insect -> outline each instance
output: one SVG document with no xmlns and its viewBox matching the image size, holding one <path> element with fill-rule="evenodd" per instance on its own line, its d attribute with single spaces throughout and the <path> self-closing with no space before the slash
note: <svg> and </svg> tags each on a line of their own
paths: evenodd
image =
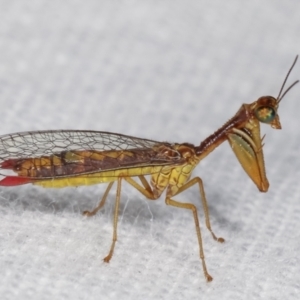
<svg viewBox="0 0 300 300">
<path fill-rule="evenodd" d="M 199 162 L 223 142 L 227 140 L 241 165 L 261 192 L 267 192 L 269 185 L 266 175 L 263 154 L 263 139 L 260 134 L 260 123 L 270 124 L 273 129 L 282 129 L 277 112 L 280 102 L 289 90 L 300 81 L 297 80 L 283 92 L 287 80 L 297 60 L 297 55 L 285 78 L 277 98 L 270 96 L 264 96 L 250 104 L 243 104 L 236 114 L 220 128 L 197 146 L 187 143 L 182 144 L 162 142 L 113 133 L 97 131 L 60 130 L 38 131 L 9 134 L 0 137 L 0 186 L 16 186 L 30 183 L 48 188 L 59 188 L 70 186 L 90 185 L 102 183 L 109 183 L 101 200 L 94 210 L 83 212 L 87 216 L 95 215 L 104 204 L 113 184 L 117 181 L 117 189 L 114 212 L 113 231 L 112 243 L 108 254 L 103 260 L 108 263 L 112 257 L 117 239 L 117 231 L 118 215 L 121 193 L 121 184 L 123 180 L 127 182 L 150 200 L 157 200 L 166 189 L 165 203 L 168 205 L 192 211 L 199 247 L 199 252 L 204 274 L 208 282 L 212 280 L 206 266 L 200 228 L 196 206 L 190 203 L 182 203 L 173 198 L 196 184 L 199 188 L 205 218 L 206 226 L 212 235 L 213 239 L 222 243 L 224 239 L 215 235 L 211 227 L 208 207 L 202 180 L 198 176 L 190 179 L 193 170 Z M 141 182 L 135 181 L 134 177 L 138 178 Z M 144 176 L 150 175 L 150 180 Z"/>
</svg>

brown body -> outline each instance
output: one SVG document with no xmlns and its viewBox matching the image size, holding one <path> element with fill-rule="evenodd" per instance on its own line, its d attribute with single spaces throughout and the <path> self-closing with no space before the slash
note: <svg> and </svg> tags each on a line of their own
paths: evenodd
<svg viewBox="0 0 300 300">
<path fill-rule="evenodd" d="M 1 186 L 10 186 L 30 183 L 46 187 L 59 188 L 69 186 L 89 185 L 107 182 L 108 186 L 104 195 L 98 206 L 91 212 L 84 212 L 89 216 L 94 215 L 104 204 L 107 196 L 114 182 L 118 182 L 114 219 L 114 225 L 113 240 L 109 254 L 105 257 L 104 261 L 108 262 L 112 257 L 117 237 L 117 224 L 122 180 L 126 181 L 151 200 L 158 199 L 166 188 L 166 204 L 192 210 L 200 249 L 200 257 L 202 262 L 204 273 L 208 281 L 213 280 L 206 268 L 200 228 L 196 207 L 190 203 L 183 203 L 176 201 L 173 197 L 196 184 L 199 188 L 206 221 L 206 225 L 215 240 L 223 243 L 224 238 L 217 238 L 211 228 L 208 209 L 202 181 L 198 176 L 190 179 L 193 170 L 199 162 L 218 146 L 227 140 L 243 168 L 261 192 L 268 191 L 269 184 L 266 175 L 263 154 L 263 146 L 260 131 L 260 122 L 265 123 L 276 129 L 281 129 L 279 118 L 277 112 L 279 103 L 288 90 L 298 82 L 293 84 L 281 95 L 286 79 L 278 97 L 267 96 L 262 97 L 250 104 L 243 104 L 235 116 L 228 121 L 223 126 L 197 146 L 188 143 L 180 144 L 165 143 L 106 132 L 65 130 L 59 131 L 46 131 L 19 133 L 0 137 L 0 174 L 4 177 L 0 182 Z M 150 185 L 144 175 L 150 175 Z M 138 177 L 141 183 L 136 182 L 132 177 Z M 7 170 L 15 175 L 4 175 Z M 296 59 L 286 78 L 296 62 Z"/>
<path fill-rule="evenodd" d="M 206 139 L 198 147 L 188 143 L 176 144 L 153 142 L 152 148 L 142 148 L 123 150 L 108 150 L 104 151 L 90 150 L 76 150 L 64 151 L 47 156 L 42 156 L 35 158 L 25 158 L 9 160 L 9 167 L 21 177 L 31 178 L 35 184 L 47 187 L 58 187 L 86 185 L 115 181 L 120 177 L 131 177 L 151 174 L 151 185 L 155 194 L 158 198 L 166 187 L 169 187 L 168 194 L 172 196 L 186 183 L 196 165 L 220 144 L 226 140 L 228 140 L 234 152 L 247 173 L 257 186 L 260 191 L 267 192 L 269 184 L 265 172 L 261 139 L 260 134 L 260 122 L 254 113 L 260 108 L 277 111 L 277 99 L 267 96 L 259 99 L 251 104 L 243 104 L 237 114 L 227 122 L 218 130 Z M 281 129 L 278 114 L 270 123 L 272 128 Z"/>
</svg>

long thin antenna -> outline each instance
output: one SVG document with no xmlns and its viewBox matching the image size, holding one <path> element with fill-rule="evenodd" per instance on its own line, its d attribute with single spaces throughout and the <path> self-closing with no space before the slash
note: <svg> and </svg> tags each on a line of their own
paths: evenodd
<svg viewBox="0 0 300 300">
<path fill-rule="evenodd" d="M 277 99 L 277 103 L 279 103 L 291 88 L 295 86 L 299 81 L 300 80 L 295 81 L 292 85 L 291 84 L 283 94 L 282 93 L 283 90 L 289 76 L 297 61 L 298 57 L 298 54 L 295 59 L 286 76 L 283 83 L 278 96 Z M 282 96 L 280 95 L 282 94 Z"/>
</svg>

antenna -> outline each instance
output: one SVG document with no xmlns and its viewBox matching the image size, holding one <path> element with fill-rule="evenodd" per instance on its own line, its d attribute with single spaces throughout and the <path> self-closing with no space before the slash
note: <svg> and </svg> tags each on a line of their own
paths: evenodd
<svg viewBox="0 0 300 300">
<path fill-rule="evenodd" d="M 277 104 L 279 104 L 279 103 L 291 88 L 295 86 L 299 81 L 300 80 L 297 80 L 287 88 L 287 90 L 282 94 L 282 93 L 283 90 L 287 80 L 289 76 L 297 61 L 298 57 L 298 54 L 295 59 L 286 76 L 283 83 L 278 96 L 277 99 Z M 281 97 L 281 93 L 282 95 Z"/>
</svg>

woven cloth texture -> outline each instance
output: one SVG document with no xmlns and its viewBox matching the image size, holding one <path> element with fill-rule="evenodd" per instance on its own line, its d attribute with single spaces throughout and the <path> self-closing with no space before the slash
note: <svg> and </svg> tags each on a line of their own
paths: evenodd
<svg viewBox="0 0 300 300">
<path fill-rule="evenodd" d="M 199 143 L 232 117 L 243 103 L 251 103 L 264 94 L 277 96 L 285 76 L 296 55 L 300 53 L 300 2 L 296 0 L 286 1 L 135 1 L 107 1 L 91 0 L 81 1 L 53 0 L 9 1 L 1 0 L 0 5 L 0 134 L 34 130 L 61 129 L 85 129 L 115 132 L 162 141 Z M 30 185 L 18 187 L 0 187 L 0 299 L 223 299 L 299 299 L 300 289 L 300 183 L 300 85 L 289 92 L 280 105 L 279 114 L 283 130 L 275 130 L 263 124 L 265 162 L 270 186 L 268 193 L 260 193 L 238 163 L 228 144 L 224 143 L 202 161 L 192 174 L 203 179 L 214 233 L 227 241 L 223 244 L 215 242 L 206 228 L 198 188 L 194 187 L 176 198 L 181 201 L 194 203 L 198 209 L 208 270 L 215 280 L 207 284 L 203 275 L 192 212 L 164 205 L 164 196 L 158 201 L 149 201 L 127 184 L 123 184 L 119 217 L 118 240 L 112 260 L 108 265 L 102 260 L 108 253 L 112 237 L 115 186 L 102 211 L 92 218 L 84 218 L 80 212 L 95 207 L 105 190 L 105 185 L 58 189 L 46 189 Z M 298 62 L 290 76 L 289 83 L 300 78 L 300 66 Z"/>
</svg>

